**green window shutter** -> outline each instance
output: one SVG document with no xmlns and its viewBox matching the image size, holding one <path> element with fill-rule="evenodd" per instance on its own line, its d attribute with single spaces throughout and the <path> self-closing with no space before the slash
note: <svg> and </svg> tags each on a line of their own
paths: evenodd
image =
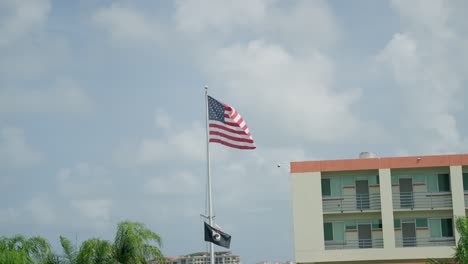
<svg viewBox="0 0 468 264">
<path fill-rule="evenodd" d="M 338 241 L 344 241 L 344 222 L 334 222 L 333 225 L 333 233 L 334 235 L 333 240 Z"/>
<path fill-rule="evenodd" d="M 382 227 L 382 223 L 381 219 L 373 219 L 372 222 L 372 228 L 375 229 L 381 229 Z"/>
<path fill-rule="evenodd" d="M 449 174 L 438 174 L 438 180 L 439 192 L 450 192 L 450 183 Z"/>
<path fill-rule="evenodd" d="M 428 222 L 427 218 L 417 218 L 416 221 L 416 227 L 428 227 Z"/>
<path fill-rule="evenodd" d="M 464 191 L 468 191 L 468 173 L 463 173 L 463 183 Z"/>
<path fill-rule="evenodd" d="M 438 183 L 438 179 L 436 174 L 431 174 L 427 175 L 427 186 L 428 192 L 438 192 L 438 186 L 437 188 Z"/>
<path fill-rule="evenodd" d="M 333 227 L 332 223 L 328 222 L 329 223 L 324 223 L 324 239 L 325 241 L 329 241 L 333 240 Z"/>
<path fill-rule="evenodd" d="M 330 179 L 328 178 L 323 178 L 325 179 L 321 179 L 322 191 L 322 196 L 330 196 L 331 194 Z"/>
<path fill-rule="evenodd" d="M 391 178 L 391 183 L 394 184 L 398 184 L 399 183 L 399 179 L 398 175 L 392 175 Z"/>
<path fill-rule="evenodd" d="M 441 219 L 441 233 L 442 237 L 453 237 L 453 230 L 452 219 Z"/>
<path fill-rule="evenodd" d="M 441 237 L 442 233 L 441 230 L 441 223 L 440 219 L 429 219 L 430 236 L 433 237 Z"/>
<path fill-rule="evenodd" d="M 394 219 L 394 228 L 400 228 L 401 227 L 401 223 L 400 219 Z"/>
<path fill-rule="evenodd" d="M 413 182 L 416 183 L 425 183 L 426 175 L 424 174 L 416 174 L 414 175 L 413 176 Z"/>
<path fill-rule="evenodd" d="M 357 229 L 356 222 L 357 221 L 345 221 L 345 229 L 348 230 L 355 230 Z"/>
<path fill-rule="evenodd" d="M 341 196 L 342 194 L 341 177 L 332 177 L 331 180 L 331 196 Z"/>
<path fill-rule="evenodd" d="M 354 176 L 344 176 L 343 179 L 343 185 L 346 186 L 354 186 L 355 182 L 354 184 Z"/>
</svg>

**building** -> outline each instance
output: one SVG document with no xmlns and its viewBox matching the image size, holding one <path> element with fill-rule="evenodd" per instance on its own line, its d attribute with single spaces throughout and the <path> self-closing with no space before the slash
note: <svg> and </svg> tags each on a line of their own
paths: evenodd
<svg viewBox="0 0 468 264">
<path fill-rule="evenodd" d="M 468 154 L 454 155 L 377 158 L 365 152 L 362 159 L 291 162 L 291 175 L 296 263 L 422 263 L 429 258 L 442 259 L 450 259 L 454 253 L 453 249 L 459 236 L 454 227 L 454 219 L 458 216 L 465 216 L 468 203 Z"/>
<path fill-rule="evenodd" d="M 167 264 L 210 264 L 210 256 L 209 252 L 199 252 L 193 253 L 188 255 L 175 257 L 167 257 Z M 241 262 L 239 256 L 234 255 L 229 251 L 224 251 L 220 252 L 215 252 L 215 264 L 240 264 Z"/>
</svg>

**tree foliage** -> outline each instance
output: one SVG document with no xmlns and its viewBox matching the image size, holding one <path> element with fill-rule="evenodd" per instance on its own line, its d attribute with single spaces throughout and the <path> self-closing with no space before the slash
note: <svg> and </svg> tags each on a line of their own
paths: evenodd
<svg viewBox="0 0 468 264">
<path fill-rule="evenodd" d="M 44 238 L 37 236 L 28 239 L 21 235 L 17 235 L 12 237 L 0 237 L 0 263 L 3 264 L 146 264 L 156 259 L 157 263 L 165 263 L 163 255 L 160 249 L 162 241 L 159 235 L 147 228 L 142 223 L 124 221 L 118 224 L 114 242 L 93 238 L 84 241 L 79 248 L 64 237 L 60 236 L 60 242 L 63 252 L 61 255 L 54 254 L 51 249 L 49 242 Z"/>
</svg>

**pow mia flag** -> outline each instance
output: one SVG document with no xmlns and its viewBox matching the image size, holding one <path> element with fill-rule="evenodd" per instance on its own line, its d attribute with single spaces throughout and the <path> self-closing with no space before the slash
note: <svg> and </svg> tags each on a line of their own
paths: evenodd
<svg viewBox="0 0 468 264">
<path fill-rule="evenodd" d="M 211 242 L 217 245 L 222 247 L 229 248 L 230 246 L 231 236 L 211 226 L 205 222 L 204 223 L 204 240 L 208 242 Z"/>
</svg>

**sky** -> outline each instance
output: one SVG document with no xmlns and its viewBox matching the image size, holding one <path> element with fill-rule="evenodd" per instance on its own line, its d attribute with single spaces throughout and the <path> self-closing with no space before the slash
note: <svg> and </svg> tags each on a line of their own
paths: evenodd
<svg viewBox="0 0 468 264">
<path fill-rule="evenodd" d="M 176 1 L 126 0 L 116 1 L 0 0 L 0 235 L 44 235 L 59 252 L 58 236 L 63 235 L 78 243 L 94 236 L 112 241 L 118 221 L 140 221 L 163 237 L 163 254 L 173 256 L 208 250 L 202 236 L 206 199 L 206 161 L 204 85 L 213 97 L 236 108 L 245 119 L 257 146 L 255 151 L 242 151 L 211 144 L 214 210 L 217 224 L 232 236 L 231 249 L 245 263 L 294 260 L 293 226 L 288 162 L 292 161 L 357 158 L 361 151 L 374 151 L 379 156 L 424 155 L 468 152 L 468 88 L 468 23 L 465 17 L 468 3 L 462 0 L 356 1 L 294 1 L 264 0 L 234 1 L 196 0 Z"/>
</svg>

